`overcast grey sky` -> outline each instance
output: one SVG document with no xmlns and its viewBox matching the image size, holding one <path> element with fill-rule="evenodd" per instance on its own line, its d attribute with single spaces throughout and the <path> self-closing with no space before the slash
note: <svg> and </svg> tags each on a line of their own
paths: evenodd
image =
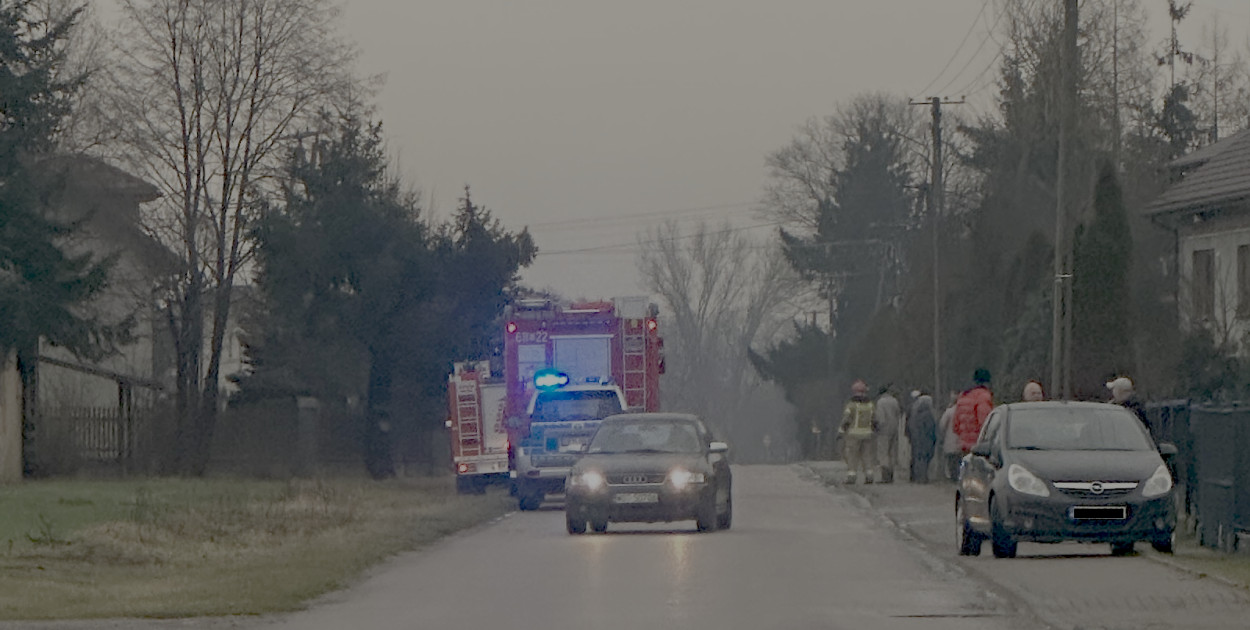
<svg viewBox="0 0 1250 630">
<path fill-rule="evenodd" d="M 436 210 L 450 213 L 467 182 L 477 202 L 490 207 L 509 228 L 529 225 L 544 255 L 523 275 L 528 283 L 570 296 L 596 297 L 640 293 L 633 253 L 629 248 L 556 253 L 635 241 L 637 232 L 674 210 L 683 220 L 728 218 L 743 226 L 756 224 L 750 213 L 766 178 L 765 155 L 788 142 L 798 124 L 858 92 L 879 90 L 914 96 L 968 94 L 981 111 L 989 108 L 997 44 L 986 37 L 996 15 L 994 0 L 346 0 L 343 14 L 345 34 L 361 46 L 361 71 L 387 77 L 378 100 L 390 145 L 408 182 L 420 187 Z M 1198 0 L 1188 27 L 1193 33 L 1218 16 L 1235 42 L 1244 42 L 1250 23 L 1250 0 Z M 1146 0 L 1154 16 L 1152 41 L 1164 39 L 1166 0 Z M 98 0 L 108 18 L 110 0 Z M 770 228 L 752 230 L 762 237 Z"/>
</svg>

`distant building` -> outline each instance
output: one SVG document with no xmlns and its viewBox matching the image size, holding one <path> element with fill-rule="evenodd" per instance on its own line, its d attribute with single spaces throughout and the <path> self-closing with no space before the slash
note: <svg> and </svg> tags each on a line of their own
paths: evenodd
<svg viewBox="0 0 1250 630">
<path fill-rule="evenodd" d="M 169 376 L 174 360 L 167 324 L 160 309 L 159 290 L 177 271 L 178 257 L 141 228 L 141 205 L 161 197 L 156 187 L 96 158 L 75 155 L 50 158 L 41 163 L 42 171 L 57 194 L 50 196 L 54 216 L 77 226 L 63 246 L 70 255 L 90 254 L 98 259 L 113 258 L 107 290 L 82 308 L 105 323 L 133 321 L 132 338 L 113 355 L 93 360 L 76 357 L 65 349 L 41 343 L 38 385 L 39 407 L 116 407 L 119 403 L 119 383 L 132 386 L 139 405 L 151 405 L 162 389 L 173 385 Z"/>
<path fill-rule="evenodd" d="M 1241 341 L 1250 331 L 1250 130 L 1246 130 L 1195 151 L 1169 164 L 1174 182 L 1146 211 L 1154 222 L 1173 231 L 1176 237 L 1177 303 L 1181 325 L 1188 331 L 1200 327 L 1209 331 L 1220 341 Z"/>
</svg>

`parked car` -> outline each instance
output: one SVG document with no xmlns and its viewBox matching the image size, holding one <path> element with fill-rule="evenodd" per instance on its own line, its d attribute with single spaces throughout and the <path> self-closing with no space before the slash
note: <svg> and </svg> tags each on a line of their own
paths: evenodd
<svg viewBox="0 0 1250 630">
<path fill-rule="evenodd" d="M 1176 454 L 1175 445 L 1154 443 L 1139 418 L 1119 405 L 1072 402 L 1033 402 L 1000 406 L 990 414 L 972 451 L 961 463 L 956 498 L 956 527 L 959 550 L 962 555 L 979 555 L 982 541 L 988 538 L 996 558 L 1015 557 L 1019 540 L 1051 543 L 1069 540 L 1110 543 L 1113 555 L 1129 554 L 1137 541 L 1149 542 L 1157 551 L 1172 552 L 1176 519 L 1173 480 L 1164 459 Z"/>
<path fill-rule="evenodd" d="M 604 420 L 571 472 L 566 489 L 566 523 L 569 534 L 585 534 L 588 525 L 596 532 L 606 532 L 609 522 L 666 522 L 694 519 L 699 532 L 729 529 L 732 521 L 732 478 L 727 457 L 728 445 L 714 440 L 706 425 L 695 415 L 664 413 L 631 413 L 611 416 Z"/>
</svg>

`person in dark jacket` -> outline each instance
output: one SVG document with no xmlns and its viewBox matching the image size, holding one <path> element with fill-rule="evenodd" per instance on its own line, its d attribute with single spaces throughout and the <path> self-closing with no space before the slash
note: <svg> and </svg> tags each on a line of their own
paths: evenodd
<svg viewBox="0 0 1250 630">
<path fill-rule="evenodd" d="M 908 412 L 904 431 L 911 447 L 910 474 L 913 483 L 928 483 L 928 473 L 937 437 L 937 423 L 932 397 L 926 393 L 917 390 Z"/>
</svg>

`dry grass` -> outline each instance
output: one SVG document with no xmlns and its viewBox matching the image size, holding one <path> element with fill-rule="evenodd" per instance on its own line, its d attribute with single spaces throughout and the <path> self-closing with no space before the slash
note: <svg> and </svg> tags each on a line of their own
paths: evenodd
<svg viewBox="0 0 1250 630">
<path fill-rule="evenodd" d="M 57 619 L 99 617 L 166 617 L 263 613 L 296 609 L 310 598 L 345 585 L 370 566 L 395 553 L 417 547 L 505 512 L 510 504 L 499 492 L 475 497 L 458 496 L 447 479 L 376 483 L 358 480 L 325 480 L 284 483 L 233 480 L 202 482 L 192 481 L 126 482 L 128 493 L 120 503 L 94 501 L 92 506 L 103 518 L 78 515 L 75 528 L 61 527 L 49 516 L 0 557 L 0 619 Z M 49 490 L 73 489 L 73 485 L 50 486 Z M 0 508 L 7 497 L 0 490 Z"/>
<path fill-rule="evenodd" d="M 1244 549 L 1235 553 L 1227 553 L 1200 546 L 1193 535 L 1179 536 L 1174 556 L 1169 559 L 1197 573 L 1218 577 L 1250 590 L 1250 554 Z"/>
</svg>

